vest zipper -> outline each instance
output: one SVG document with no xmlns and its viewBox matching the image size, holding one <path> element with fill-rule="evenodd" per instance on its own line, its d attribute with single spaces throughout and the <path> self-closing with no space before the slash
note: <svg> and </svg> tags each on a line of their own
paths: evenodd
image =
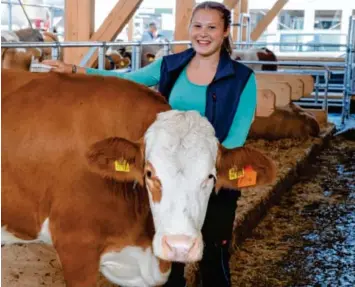
<svg viewBox="0 0 355 287">
<path fill-rule="evenodd" d="M 216 100 L 217 98 L 215 93 L 213 93 L 212 96 L 213 103 L 212 110 L 212 122 L 213 124 L 215 120 L 216 106 Z"/>
</svg>

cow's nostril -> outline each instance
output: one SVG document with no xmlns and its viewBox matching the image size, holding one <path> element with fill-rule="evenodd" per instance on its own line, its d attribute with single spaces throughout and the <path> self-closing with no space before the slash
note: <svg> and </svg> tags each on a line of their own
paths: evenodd
<svg viewBox="0 0 355 287">
<path fill-rule="evenodd" d="M 181 235 L 172 235 L 168 236 L 165 236 L 164 240 L 167 247 L 168 247 L 169 251 L 172 251 L 182 253 L 187 253 L 190 251 L 194 244 L 196 240 L 189 236 Z"/>
<path fill-rule="evenodd" d="M 169 242 L 165 236 L 163 238 L 163 245 L 165 245 L 165 246 L 168 250 L 168 251 L 172 252 L 173 251 L 173 247 L 169 244 Z"/>
</svg>

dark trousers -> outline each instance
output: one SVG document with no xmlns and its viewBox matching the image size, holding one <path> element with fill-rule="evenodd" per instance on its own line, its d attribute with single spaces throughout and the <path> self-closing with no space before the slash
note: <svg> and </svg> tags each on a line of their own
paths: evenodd
<svg viewBox="0 0 355 287">
<path fill-rule="evenodd" d="M 205 244 L 202 260 L 199 263 L 202 286 L 205 287 L 213 286 L 224 287 L 230 286 L 230 273 L 228 264 L 229 264 L 230 255 L 228 249 L 232 236 L 233 226 L 237 204 L 237 201 L 241 194 L 240 191 L 227 189 L 223 189 L 219 191 L 218 195 L 213 192 L 209 200 L 206 216 L 202 230 L 203 239 Z M 184 264 L 180 263 L 173 263 L 172 270 L 168 281 L 163 287 L 185 287 L 186 283 L 184 277 Z"/>
</svg>

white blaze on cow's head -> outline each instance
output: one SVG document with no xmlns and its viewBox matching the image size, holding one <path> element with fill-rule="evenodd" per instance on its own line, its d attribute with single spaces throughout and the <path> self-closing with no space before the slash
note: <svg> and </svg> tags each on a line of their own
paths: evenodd
<svg viewBox="0 0 355 287">
<path fill-rule="evenodd" d="M 93 145 L 88 153 L 88 158 L 91 169 L 105 176 L 112 177 L 119 181 L 136 181 L 145 186 L 148 193 L 155 229 L 153 248 L 155 255 L 164 260 L 186 262 L 198 261 L 202 258 L 203 242 L 201 231 L 205 216 L 210 195 L 214 189 L 218 192 L 222 187 L 233 188 L 238 188 L 238 182 L 247 173 L 248 169 L 242 170 L 247 166 L 255 176 L 250 185 L 268 184 L 275 179 L 275 167 L 272 161 L 260 152 L 247 148 L 239 148 L 232 150 L 225 149 L 219 144 L 212 126 L 206 118 L 193 111 L 181 112 L 173 110 L 159 114 L 154 122 L 145 133 L 144 139 L 137 142 L 131 142 L 125 139 L 117 138 L 106 139 Z"/>
</svg>

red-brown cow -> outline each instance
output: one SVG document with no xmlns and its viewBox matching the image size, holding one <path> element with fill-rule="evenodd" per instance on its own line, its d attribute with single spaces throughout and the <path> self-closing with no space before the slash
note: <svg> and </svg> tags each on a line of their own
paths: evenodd
<svg viewBox="0 0 355 287">
<path fill-rule="evenodd" d="M 170 261 L 190 262 L 201 260 L 203 245 L 201 231 L 209 197 L 214 187 L 216 192 L 222 187 L 234 188 L 272 183 L 275 178 L 275 166 L 271 159 L 256 150 L 248 148 L 226 149 L 220 145 L 208 120 L 195 111 L 183 112 L 172 110 L 164 98 L 151 89 L 127 80 L 109 77 L 70 74 L 42 73 L 38 74 L 20 71 L 2 70 L 2 243 L 9 243 L 41 240 L 54 246 L 60 258 L 67 286 L 81 287 L 95 286 L 99 269 L 111 282 L 125 286 L 152 286 L 165 284 L 170 272 Z"/>
<path fill-rule="evenodd" d="M 320 130 L 320 126 L 314 115 L 305 111 L 294 103 L 291 103 L 284 107 L 277 107 L 273 113 L 268 118 L 255 116 L 248 135 L 248 138 L 253 139 L 257 139 L 276 140 L 286 138 L 295 138 L 304 139 L 313 136 L 315 137 L 319 135 Z"/>
<path fill-rule="evenodd" d="M 235 60 L 248 61 L 262 61 L 277 62 L 277 58 L 275 54 L 270 50 L 266 48 L 249 48 L 251 49 L 243 50 L 233 50 L 231 57 L 231 58 Z M 277 65 L 275 64 L 269 63 L 271 64 L 245 64 L 248 66 L 252 69 L 256 71 L 277 71 Z"/>
<path fill-rule="evenodd" d="M 26 71 L 30 71 L 32 61 L 36 59 L 40 63 L 43 59 L 43 53 L 41 49 L 33 48 L 1 48 L 2 56 L 1 61 L 2 69 L 17 69 Z"/>
</svg>

